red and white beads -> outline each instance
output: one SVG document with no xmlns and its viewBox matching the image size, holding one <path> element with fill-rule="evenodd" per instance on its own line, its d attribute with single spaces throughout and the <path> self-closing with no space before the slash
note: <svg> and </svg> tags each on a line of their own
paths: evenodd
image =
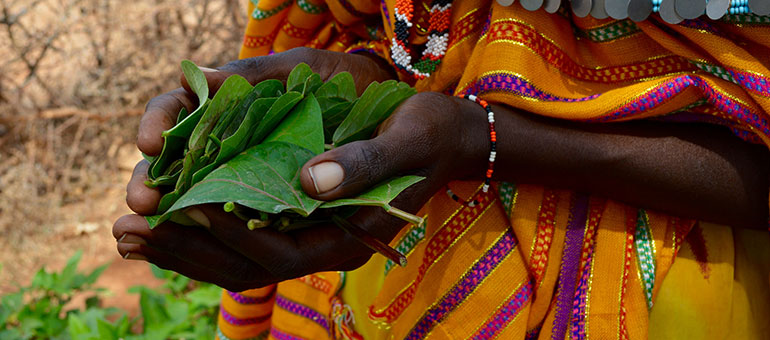
<svg viewBox="0 0 770 340">
<path fill-rule="evenodd" d="M 482 190 L 483 193 L 487 193 L 491 184 L 491 180 L 494 172 L 494 165 L 496 158 L 496 149 L 497 141 L 495 127 L 495 117 L 490 105 L 485 100 L 481 99 L 474 95 L 470 94 L 459 95 L 457 96 L 476 102 L 483 107 L 487 114 L 487 119 L 489 127 L 490 144 L 490 151 L 488 159 L 488 165 Z M 449 189 L 447 189 L 447 194 L 454 200 L 462 204 L 472 207 L 478 204 L 478 200 L 474 199 L 470 202 L 466 202 L 460 198 Z"/>
</svg>

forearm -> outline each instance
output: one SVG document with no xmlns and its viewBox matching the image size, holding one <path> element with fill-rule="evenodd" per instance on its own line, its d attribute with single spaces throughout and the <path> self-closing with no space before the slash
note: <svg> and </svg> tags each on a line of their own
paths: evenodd
<svg viewBox="0 0 770 340">
<path fill-rule="evenodd" d="M 766 228 L 768 217 L 768 194 L 770 167 L 770 158 L 766 147 L 746 143 L 733 136 L 728 129 L 719 126 L 668 123 L 644 121 L 610 124 L 584 124 L 540 117 L 499 105 L 494 105 L 498 143 L 494 179 L 498 180 L 537 184 L 597 194 L 633 205 L 669 213 L 673 215 L 744 227 Z M 476 116 L 468 131 L 484 131 L 486 124 L 475 103 L 461 105 Z M 484 165 L 489 146 L 489 141 L 478 138 L 468 143 L 479 156 L 479 162 Z M 483 169 L 473 171 L 483 174 Z"/>
</svg>

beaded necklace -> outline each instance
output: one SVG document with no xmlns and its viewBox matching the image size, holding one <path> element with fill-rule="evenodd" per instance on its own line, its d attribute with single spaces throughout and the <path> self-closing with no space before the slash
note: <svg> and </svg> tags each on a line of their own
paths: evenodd
<svg viewBox="0 0 770 340">
<path fill-rule="evenodd" d="M 446 53 L 448 42 L 452 0 L 432 0 L 429 18 L 429 34 L 422 58 L 412 66 L 411 50 L 408 46 L 409 31 L 413 25 L 412 20 L 414 13 L 414 5 L 413 0 L 396 0 L 394 12 L 394 36 L 391 42 L 391 57 L 394 62 L 395 66 L 419 79 L 423 79 L 430 76 L 435 70 Z"/>
</svg>

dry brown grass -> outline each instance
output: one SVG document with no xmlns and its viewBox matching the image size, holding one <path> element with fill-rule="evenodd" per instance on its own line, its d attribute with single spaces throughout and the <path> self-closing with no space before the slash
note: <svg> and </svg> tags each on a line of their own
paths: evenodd
<svg viewBox="0 0 770 340">
<path fill-rule="evenodd" d="M 127 211 L 123 202 L 125 181 L 139 155 L 133 144 L 139 118 L 145 102 L 154 96 L 178 86 L 179 60 L 190 59 L 201 65 L 217 66 L 236 58 L 245 22 L 245 2 L 238 0 L 184 0 L 180 1 L 154 0 L 121 1 L 111 0 L 0 0 L 0 147 L 0 262 L 4 267 L 0 275 L 0 292 L 8 289 L 11 281 L 27 281 L 32 269 L 42 263 L 60 264 L 76 248 L 91 249 L 91 256 L 114 255 L 114 242 L 110 242 L 109 229 L 114 218 Z"/>
</svg>

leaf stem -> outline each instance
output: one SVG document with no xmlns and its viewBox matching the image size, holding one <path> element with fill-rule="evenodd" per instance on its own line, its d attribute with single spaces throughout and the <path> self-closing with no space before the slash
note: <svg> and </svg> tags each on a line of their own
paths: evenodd
<svg viewBox="0 0 770 340">
<path fill-rule="evenodd" d="M 332 144 L 324 144 L 324 149 L 328 151 L 329 150 L 331 150 L 335 148 L 336 147 Z"/>
<path fill-rule="evenodd" d="M 385 243 L 374 237 L 364 230 L 356 226 L 344 219 L 336 215 L 332 215 L 332 220 L 336 225 L 350 234 L 355 238 L 371 249 L 379 253 L 387 258 L 403 267 L 407 265 L 407 260 L 405 256 Z"/>
<path fill-rule="evenodd" d="M 386 204 L 382 207 L 387 213 L 391 215 L 399 218 L 407 222 L 418 226 L 424 224 L 424 218 L 404 211 Z"/>
</svg>

